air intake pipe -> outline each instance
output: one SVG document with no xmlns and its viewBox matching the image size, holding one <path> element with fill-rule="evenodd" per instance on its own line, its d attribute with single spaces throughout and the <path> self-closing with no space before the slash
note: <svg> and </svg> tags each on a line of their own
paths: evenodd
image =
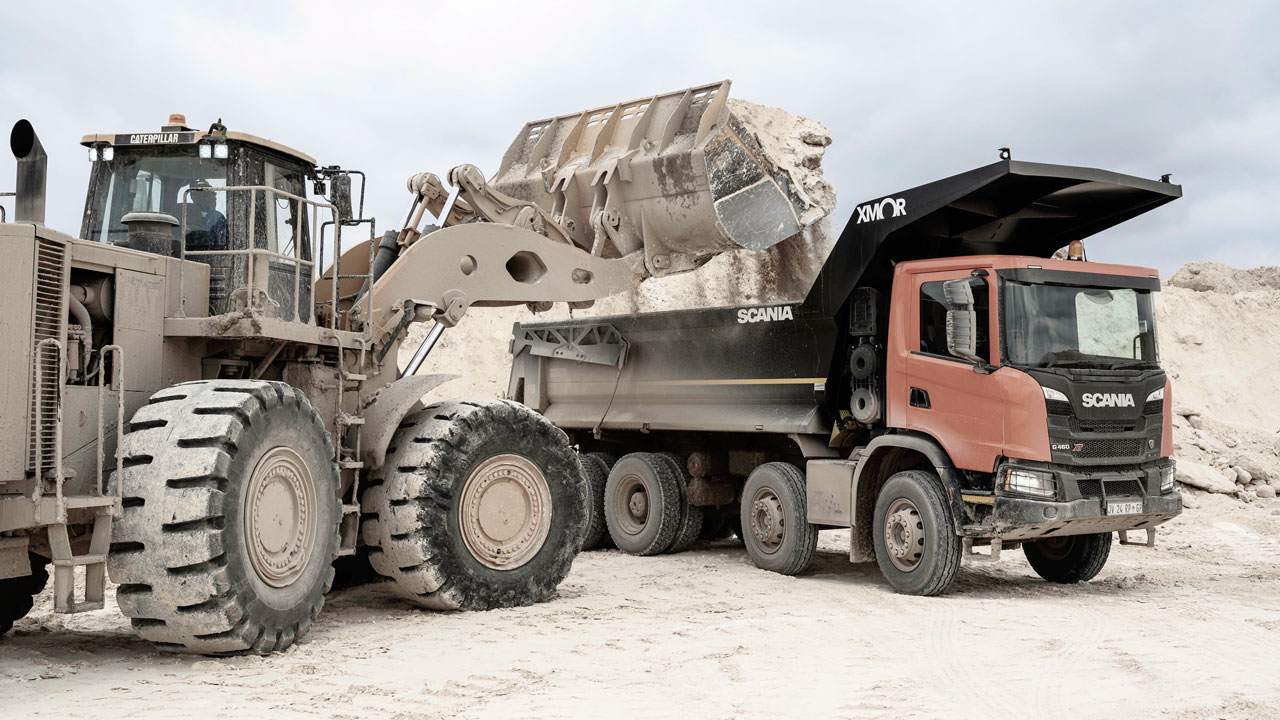
<svg viewBox="0 0 1280 720">
<path fill-rule="evenodd" d="M 46 179 L 47 175 L 47 156 L 30 122 L 23 119 L 14 124 L 10 138 L 10 145 L 17 164 L 17 176 L 14 221 L 35 223 L 43 225 L 45 220 Z"/>
</svg>

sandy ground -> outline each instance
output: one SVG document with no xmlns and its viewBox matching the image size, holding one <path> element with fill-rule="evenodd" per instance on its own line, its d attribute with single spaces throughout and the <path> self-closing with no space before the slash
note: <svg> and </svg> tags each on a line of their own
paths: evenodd
<svg viewBox="0 0 1280 720">
<path fill-rule="evenodd" d="M 134 636 L 112 602 L 105 611 L 73 616 L 52 615 L 48 597 L 0 643 L 0 715 L 9 718 L 304 718 L 594 717 L 606 716 L 934 718 L 1280 717 L 1280 609 L 1275 592 L 1280 583 L 1280 500 L 1261 500 L 1247 505 L 1223 496 L 1201 496 L 1196 507 L 1171 523 L 1156 549 L 1116 546 L 1102 575 L 1084 586 L 1053 586 L 1037 579 L 1016 550 L 996 564 L 966 562 L 952 592 L 935 599 L 892 594 L 874 565 L 849 565 L 841 532 L 824 532 L 815 566 L 797 579 L 757 570 L 732 540 L 706 544 L 679 555 L 640 559 L 609 550 L 584 553 L 553 601 L 532 607 L 476 613 L 435 613 L 413 609 L 380 584 L 336 592 L 306 640 L 280 656 L 213 659 L 158 654 Z"/>
</svg>

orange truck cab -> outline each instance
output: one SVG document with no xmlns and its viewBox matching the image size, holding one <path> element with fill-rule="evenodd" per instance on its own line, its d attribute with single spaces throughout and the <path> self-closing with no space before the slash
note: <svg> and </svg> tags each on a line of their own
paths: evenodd
<svg viewBox="0 0 1280 720">
<path fill-rule="evenodd" d="M 1145 544 L 1154 544 L 1156 527 L 1182 511 L 1173 480 L 1170 383 L 1159 363 L 1154 297 L 1161 287 L 1155 269 L 1087 262 L 1082 240 L 1182 196 L 1180 186 L 1088 168 L 1020 162 L 1004 157 L 1000 162 L 860 204 L 801 302 L 516 324 L 509 396 L 532 406 L 574 437 L 582 454 L 601 527 L 623 551 L 650 554 L 684 548 L 691 523 L 739 535 L 757 566 L 794 575 L 809 565 L 819 528 L 851 528 L 851 561 L 876 561 L 894 590 L 921 595 L 939 594 L 950 585 L 963 558 L 992 559 L 1020 545 L 1038 575 L 1055 582 L 1081 582 L 1101 571 L 1116 535 L 1125 544 L 1133 531 L 1146 531 Z"/>
</svg>

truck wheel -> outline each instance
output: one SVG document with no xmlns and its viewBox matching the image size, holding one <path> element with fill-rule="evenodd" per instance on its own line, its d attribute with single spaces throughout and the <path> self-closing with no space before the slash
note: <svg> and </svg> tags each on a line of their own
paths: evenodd
<svg viewBox="0 0 1280 720">
<path fill-rule="evenodd" d="M 34 606 L 34 597 L 44 590 L 48 580 L 47 559 L 34 553 L 28 553 L 32 571 L 30 575 L 0 580 L 0 635 L 4 635 L 12 628 L 13 622 L 26 616 Z"/>
<path fill-rule="evenodd" d="M 630 554 L 646 556 L 660 554 L 671 546 L 682 520 L 680 481 L 668 461 L 653 453 L 632 453 L 621 458 L 610 473 L 606 486 L 605 515 L 610 534 L 619 549 Z"/>
<path fill-rule="evenodd" d="M 394 435 L 384 465 L 375 474 L 362 498 L 368 527 L 378 543 L 368 556 L 376 571 L 395 580 L 398 590 L 412 601 L 426 608 L 478 610 L 527 605 L 549 599 L 567 574 L 582 545 L 587 514 L 587 487 L 581 464 L 566 435 L 527 407 L 510 401 L 456 401 L 433 404 L 408 416 Z"/>
<path fill-rule="evenodd" d="M 783 462 L 772 462 L 758 466 L 748 478 L 744 487 L 740 512 L 741 536 L 753 562 L 757 567 L 787 575 L 795 575 L 806 569 L 812 560 L 818 539 L 818 528 L 808 523 L 803 473 L 793 465 Z"/>
<path fill-rule="evenodd" d="M 133 417 L 122 445 L 124 516 L 114 527 L 108 566 L 112 580 L 119 584 L 116 601 L 139 635 L 166 650 L 209 654 L 282 651 L 307 632 L 333 580 L 340 514 L 339 483 L 332 442 L 317 411 L 300 390 L 280 382 L 221 380 L 184 383 L 156 393 Z"/>
<path fill-rule="evenodd" d="M 1112 533 L 1099 533 L 1047 538 L 1023 544 L 1024 553 L 1033 569 L 1045 580 L 1056 583 L 1070 584 L 1089 581 L 1099 573 L 1107 561 L 1112 544 Z"/>
<path fill-rule="evenodd" d="M 580 458 L 588 488 L 588 510 L 583 550 L 597 549 L 611 545 L 604 513 L 605 488 L 610 470 L 616 460 L 606 454 L 597 452 L 583 455 Z"/>
<path fill-rule="evenodd" d="M 685 459 L 676 453 L 664 452 L 658 454 L 661 458 L 665 459 L 680 481 L 681 522 L 671 545 L 665 552 L 674 554 L 688 550 L 699 538 L 704 520 L 704 512 L 702 507 L 690 505 L 688 501 L 687 490 L 689 479 Z"/>
<path fill-rule="evenodd" d="M 939 479 L 930 472 L 913 470 L 896 473 L 885 483 L 876 500 L 872 533 L 877 562 L 883 574 L 895 591 L 905 594 L 931 596 L 944 592 L 955 579 L 961 561 L 962 545 L 955 531 L 946 493 Z"/>
</svg>

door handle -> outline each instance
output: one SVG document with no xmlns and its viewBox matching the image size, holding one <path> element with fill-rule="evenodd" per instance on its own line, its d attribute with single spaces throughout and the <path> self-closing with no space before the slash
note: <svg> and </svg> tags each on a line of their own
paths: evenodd
<svg viewBox="0 0 1280 720">
<path fill-rule="evenodd" d="M 923 409 L 931 409 L 931 405 L 929 395 L 927 391 L 916 387 L 911 387 L 909 395 L 909 403 L 911 407 L 915 407 Z"/>
</svg>

